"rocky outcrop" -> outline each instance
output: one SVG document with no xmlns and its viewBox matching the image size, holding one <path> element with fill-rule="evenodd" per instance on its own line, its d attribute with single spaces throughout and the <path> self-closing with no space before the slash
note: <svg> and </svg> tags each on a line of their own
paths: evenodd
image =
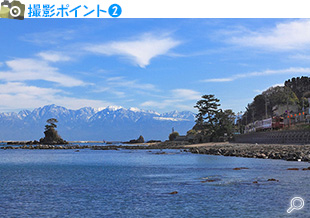
<svg viewBox="0 0 310 218">
<path fill-rule="evenodd" d="M 264 144 L 244 144 L 231 143 L 225 144 L 216 145 L 201 147 L 196 147 L 190 148 L 189 152 L 200 154 L 218 155 L 229 156 L 243 157 L 250 158 L 275 159 L 280 159 L 290 161 L 310 161 L 310 145 L 290 145 L 268 144 L 270 145 Z"/>
<path fill-rule="evenodd" d="M 76 145 L 71 144 L 65 145 L 50 145 L 52 144 L 47 145 L 41 144 L 37 145 L 29 144 L 21 144 L 21 142 L 18 142 L 18 144 L 11 144 L 8 146 L 4 146 L 0 147 L 0 149 L 81 149 L 102 150 L 117 150 L 121 149 L 138 150 L 160 149 L 185 149 L 180 151 L 183 152 L 187 152 L 187 151 L 184 147 L 184 146 L 179 145 L 181 146 L 173 145 L 175 146 L 167 145 L 162 143 L 147 145 L 143 144 L 143 145 L 103 145 L 92 145 L 88 144 Z M 20 146 L 15 146 L 18 145 Z"/>
<path fill-rule="evenodd" d="M 131 140 L 128 142 L 123 142 L 126 144 L 133 144 L 144 143 L 144 139 L 142 135 L 140 135 L 138 139 L 134 140 L 136 139 Z"/>
<path fill-rule="evenodd" d="M 49 128 L 51 129 L 47 129 L 44 133 L 45 135 L 45 137 L 40 139 L 40 143 L 42 144 L 55 145 L 64 144 L 68 144 L 68 142 L 67 142 L 60 137 L 57 132 L 54 128 Z"/>
<path fill-rule="evenodd" d="M 4 146 L 0 147 L 0 149 L 5 149 L 3 150 L 10 149 L 27 149 L 31 150 L 38 149 L 83 149 L 90 148 L 93 146 L 83 145 L 46 145 L 40 144 L 38 145 L 31 145 L 13 146 Z"/>
</svg>

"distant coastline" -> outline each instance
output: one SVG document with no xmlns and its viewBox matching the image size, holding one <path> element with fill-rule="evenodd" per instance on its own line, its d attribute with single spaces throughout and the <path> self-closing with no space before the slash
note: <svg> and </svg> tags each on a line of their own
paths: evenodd
<svg viewBox="0 0 310 218">
<path fill-rule="evenodd" d="M 102 150 L 120 150 L 125 149 L 136 150 L 140 149 L 144 150 L 161 149 L 182 149 L 182 151 L 187 151 L 196 154 L 218 155 L 225 156 L 230 156 L 250 158 L 272 159 L 276 159 L 290 161 L 297 161 L 310 162 L 310 144 L 306 145 L 280 144 L 260 144 L 238 143 L 221 142 L 215 143 L 192 144 L 183 142 L 170 142 L 170 141 L 154 143 L 142 143 L 130 145 L 103 144 L 102 142 L 98 143 L 100 145 L 92 145 L 92 143 L 96 143 L 98 141 L 89 141 L 86 143 L 82 143 L 63 145 L 28 145 L 24 144 L 0 146 L 0 150 L 11 149 L 28 149 L 32 150 L 41 149 L 73 149 L 77 150 L 81 149 Z"/>
<path fill-rule="evenodd" d="M 167 142 L 141 143 L 133 144 L 129 145 L 125 145 L 121 144 L 122 145 L 112 144 L 108 143 L 106 144 L 102 142 L 95 144 L 97 143 L 79 143 L 75 144 L 71 143 L 64 145 L 58 145 L 30 144 L 32 143 L 27 144 L 27 142 L 10 142 L 5 146 L 0 146 L 0 149 L 28 149 L 32 150 L 39 149 L 51 149 L 49 150 L 56 149 L 80 149 L 103 150 L 108 150 L 131 149 L 135 150 L 140 149 L 179 149 L 186 148 L 183 146 L 187 143 L 174 142 L 166 141 Z"/>
</svg>

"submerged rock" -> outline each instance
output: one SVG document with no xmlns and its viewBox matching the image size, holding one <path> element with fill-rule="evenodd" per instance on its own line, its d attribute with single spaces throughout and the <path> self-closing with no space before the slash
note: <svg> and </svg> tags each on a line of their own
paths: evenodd
<svg viewBox="0 0 310 218">
<path fill-rule="evenodd" d="M 239 170 L 246 169 L 250 169 L 246 167 L 240 167 L 238 168 L 233 168 L 233 170 Z"/>
<path fill-rule="evenodd" d="M 214 182 L 218 180 L 213 179 L 207 179 L 209 180 L 201 181 L 201 183 Z"/>
<path fill-rule="evenodd" d="M 168 153 L 165 152 L 157 152 L 153 154 L 159 155 L 163 155 Z"/>
<path fill-rule="evenodd" d="M 268 181 L 274 181 L 279 182 L 279 180 L 272 178 L 267 180 Z"/>
</svg>

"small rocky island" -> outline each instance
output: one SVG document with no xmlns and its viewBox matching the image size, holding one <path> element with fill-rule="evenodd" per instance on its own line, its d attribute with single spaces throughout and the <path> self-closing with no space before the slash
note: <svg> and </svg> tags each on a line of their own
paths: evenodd
<svg viewBox="0 0 310 218">
<path fill-rule="evenodd" d="M 45 129 L 44 133 L 45 137 L 40 139 L 39 141 L 35 140 L 34 141 L 22 142 L 7 142 L 8 145 L 25 145 L 23 144 L 30 145 L 39 145 L 37 144 L 44 145 L 64 145 L 69 143 L 67 141 L 62 139 L 60 135 L 58 133 L 56 129 L 57 127 L 56 123 L 58 123 L 58 120 L 54 118 L 51 118 L 46 121 L 49 124 L 45 125 Z"/>
<path fill-rule="evenodd" d="M 145 141 L 143 136 L 141 134 L 138 139 L 133 139 L 127 142 L 122 142 L 125 144 L 135 144 L 144 143 Z"/>
<path fill-rule="evenodd" d="M 45 132 L 44 130 L 45 137 L 40 139 L 40 144 L 58 145 L 59 144 L 68 144 L 68 142 L 67 142 L 61 138 L 56 129 L 57 127 L 56 123 L 58 122 L 57 119 L 53 118 L 47 120 L 48 125 L 45 125 Z"/>
</svg>

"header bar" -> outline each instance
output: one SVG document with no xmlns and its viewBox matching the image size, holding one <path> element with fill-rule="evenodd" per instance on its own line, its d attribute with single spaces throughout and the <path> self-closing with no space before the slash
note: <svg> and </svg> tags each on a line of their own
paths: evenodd
<svg viewBox="0 0 310 218">
<path fill-rule="evenodd" d="M 107 1 L 97 0 L 84 1 L 78 0 L 23 0 L 25 1 L 0 0 L 2 4 L 0 12 L 0 18 L 8 18 L 4 16 L 16 16 L 24 12 L 24 18 L 310 18 L 310 4 L 309 0 L 301 0 L 297 1 L 287 0 L 192 0 L 188 1 L 164 0 L 105 0 Z M 11 6 L 7 7 L 9 1 Z"/>
</svg>

